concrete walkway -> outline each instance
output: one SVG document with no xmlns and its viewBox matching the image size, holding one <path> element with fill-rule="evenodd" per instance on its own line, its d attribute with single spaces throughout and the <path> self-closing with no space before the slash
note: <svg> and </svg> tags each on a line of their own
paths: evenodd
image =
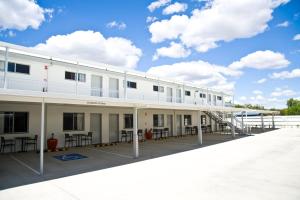
<svg viewBox="0 0 300 200">
<path fill-rule="evenodd" d="M 282 129 L 245 138 L 172 155 L 126 165 L 43 182 L 9 189 L 0 191 L 0 200 L 27 199 L 97 199 L 150 199 L 198 199 L 244 199 L 282 200 L 300 199 L 300 129 Z"/>
</svg>

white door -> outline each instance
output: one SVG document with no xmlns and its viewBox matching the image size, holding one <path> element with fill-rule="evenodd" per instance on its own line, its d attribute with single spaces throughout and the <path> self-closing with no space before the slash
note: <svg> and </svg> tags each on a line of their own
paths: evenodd
<svg viewBox="0 0 300 200">
<path fill-rule="evenodd" d="M 102 96 L 102 78 L 101 76 L 93 75 L 91 77 L 91 95 L 94 96 Z"/>
<path fill-rule="evenodd" d="M 90 116 L 90 131 L 93 132 L 93 143 L 97 144 L 101 144 L 102 142 L 102 115 L 98 113 L 91 113 Z"/>
<path fill-rule="evenodd" d="M 176 115 L 176 135 L 182 135 L 182 116 L 180 115 Z"/>
<path fill-rule="evenodd" d="M 118 142 L 119 140 L 119 115 L 117 114 L 109 114 L 109 141 L 110 143 L 114 142 Z"/>
<path fill-rule="evenodd" d="M 167 102 L 172 102 L 173 100 L 173 92 L 172 88 L 168 87 L 167 88 Z"/>
<path fill-rule="evenodd" d="M 118 98 L 119 98 L 119 80 L 115 78 L 109 78 L 109 97 Z"/>
<path fill-rule="evenodd" d="M 173 115 L 167 115 L 167 126 L 169 129 L 169 135 L 167 136 L 173 136 Z"/>
<path fill-rule="evenodd" d="M 176 103 L 181 103 L 182 102 L 181 99 L 182 97 L 181 93 L 181 89 L 176 89 Z"/>
</svg>

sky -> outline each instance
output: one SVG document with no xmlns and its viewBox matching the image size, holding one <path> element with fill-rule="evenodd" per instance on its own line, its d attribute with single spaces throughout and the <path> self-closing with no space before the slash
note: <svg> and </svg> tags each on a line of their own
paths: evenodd
<svg viewBox="0 0 300 200">
<path fill-rule="evenodd" d="M 187 82 L 193 82 L 204 87 L 209 87 L 226 92 L 234 93 L 236 103 L 243 104 L 247 103 L 263 105 L 267 108 L 286 108 L 286 100 L 290 98 L 300 98 L 300 0 L 294 0 L 156 0 L 99 0 L 53 0 L 49 1 L 43 0 L 0 0 L 0 40 L 3 41 L 69 57 L 104 63 L 120 67 L 124 69 L 132 69 L 141 71 L 161 77 L 166 77 Z"/>
</svg>

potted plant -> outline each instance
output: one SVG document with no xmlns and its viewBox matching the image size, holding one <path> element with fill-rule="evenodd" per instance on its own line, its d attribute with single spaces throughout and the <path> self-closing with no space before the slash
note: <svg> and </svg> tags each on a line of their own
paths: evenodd
<svg viewBox="0 0 300 200">
<path fill-rule="evenodd" d="M 153 139 L 152 138 L 152 134 L 153 136 L 152 132 L 152 128 L 148 130 L 146 128 L 145 131 L 145 138 L 149 140 Z"/>
<path fill-rule="evenodd" d="M 58 141 L 55 137 L 54 139 L 54 133 L 52 133 L 51 136 L 52 137 L 47 140 L 47 146 L 48 150 L 52 151 L 50 152 L 56 151 L 57 143 L 58 145 Z"/>
</svg>

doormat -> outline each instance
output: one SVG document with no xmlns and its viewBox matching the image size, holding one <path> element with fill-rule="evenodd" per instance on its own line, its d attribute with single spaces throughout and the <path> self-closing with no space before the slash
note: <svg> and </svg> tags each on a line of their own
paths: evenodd
<svg viewBox="0 0 300 200">
<path fill-rule="evenodd" d="M 55 158 L 59 160 L 64 161 L 77 160 L 87 158 L 87 156 L 84 156 L 80 154 L 72 153 L 74 154 L 68 154 L 56 156 L 52 156 Z"/>
</svg>

